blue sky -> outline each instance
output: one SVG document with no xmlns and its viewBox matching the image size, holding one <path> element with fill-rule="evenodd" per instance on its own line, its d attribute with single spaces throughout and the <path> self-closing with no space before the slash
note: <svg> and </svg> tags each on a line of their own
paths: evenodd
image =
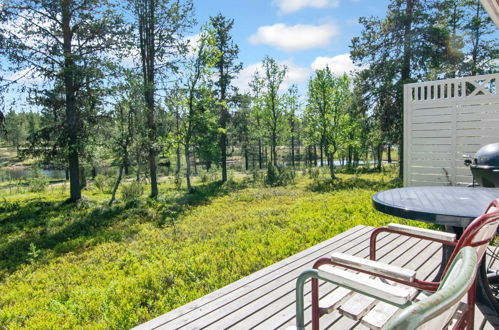
<svg viewBox="0 0 499 330">
<path fill-rule="evenodd" d="M 358 23 L 358 18 L 362 16 L 385 16 L 388 0 L 241 0 L 237 1 L 223 0 L 194 0 L 197 18 L 199 26 L 208 21 L 210 16 L 214 16 L 220 13 L 227 17 L 235 20 L 233 31 L 233 38 L 240 48 L 240 59 L 243 63 L 244 68 L 235 84 L 244 89 L 252 74 L 265 55 L 269 55 L 288 67 L 288 76 L 285 82 L 286 86 L 292 83 L 298 83 L 302 88 L 315 68 L 324 67 L 327 63 L 333 71 L 339 73 L 350 70 L 352 66 L 348 56 L 351 37 L 360 35 L 361 27 Z"/>
</svg>

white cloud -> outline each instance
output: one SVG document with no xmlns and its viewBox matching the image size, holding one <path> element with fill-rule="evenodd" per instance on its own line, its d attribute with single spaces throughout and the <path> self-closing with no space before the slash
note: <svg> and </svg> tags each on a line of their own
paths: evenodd
<svg viewBox="0 0 499 330">
<path fill-rule="evenodd" d="M 339 32 L 337 28 L 330 24 L 326 24 L 317 26 L 313 25 L 299 25 L 289 26 L 285 24 L 279 23 L 269 26 L 263 26 L 258 28 L 258 31 L 249 38 L 250 43 L 255 44 L 263 44 L 277 47 L 286 51 L 297 51 L 311 48 L 324 47 L 328 46 L 332 37 L 336 36 Z"/>
<path fill-rule="evenodd" d="M 301 67 L 297 65 L 290 60 L 278 62 L 281 65 L 287 65 L 287 72 L 284 81 L 280 88 L 280 91 L 284 91 L 288 89 L 291 84 L 298 84 L 302 82 L 307 81 L 311 73 L 310 69 L 305 67 Z M 244 92 L 250 91 L 249 84 L 253 78 L 253 76 L 257 70 L 261 73 L 262 71 L 262 63 L 258 62 L 250 65 L 244 68 L 239 74 L 238 78 L 234 80 L 234 85 Z"/>
<path fill-rule="evenodd" d="M 282 62 L 279 63 L 287 66 L 287 73 L 285 78 L 283 82 L 283 85 L 281 89 L 287 90 L 291 84 L 298 84 L 304 82 L 308 80 L 311 74 L 311 70 L 305 67 L 298 66 L 290 60 Z"/>
<path fill-rule="evenodd" d="M 281 13 L 286 14 L 295 12 L 307 7 L 318 8 L 337 8 L 340 4 L 340 0 L 273 0 L 274 4 L 278 6 Z"/>
<path fill-rule="evenodd" d="M 317 57 L 311 65 L 313 70 L 322 69 L 328 66 L 332 73 L 336 75 L 341 75 L 345 73 L 349 74 L 352 70 L 353 71 L 357 68 L 352 61 L 349 53 L 344 53 L 346 54 L 342 54 L 332 57 Z"/>
</svg>

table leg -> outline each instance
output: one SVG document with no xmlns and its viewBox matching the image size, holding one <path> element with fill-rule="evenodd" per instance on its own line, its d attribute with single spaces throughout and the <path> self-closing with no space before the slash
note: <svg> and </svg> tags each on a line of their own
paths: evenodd
<svg viewBox="0 0 499 330">
<path fill-rule="evenodd" d="M 440 281 L 441 278 L 443 274 L 443 272 L 454 250 L 454 246 L 443 245 L 442 248 L 442 253 L 440 269 L 439 270 L 433 281 Z M 449 226 L 445 226 L 445 231 L 456 234 L 457 240 L 462 235 L 463 229 L 460 227 Z"/>
</svg>

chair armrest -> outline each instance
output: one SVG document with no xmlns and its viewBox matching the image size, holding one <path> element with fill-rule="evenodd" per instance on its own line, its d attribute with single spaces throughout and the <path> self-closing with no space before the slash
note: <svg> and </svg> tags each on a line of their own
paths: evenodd
<svg viewBox="0 0 499 330">
<path fill-rule="evenodd" d="M 356 292 L 393 304 L 401 306 L 407 304 L 412 299 L 412 292 L 400 287 L 396 287 L 361 275 L 339 269 L 328 264 L 319 266 L 318 273 L 319 277 L 322 279 L 347 288 Z"/>
<path fill-rule="evenodd" d="M 414 282 L 416 274 L 416 271 L 395 266 L 383 263 L 377 261 L 369 260 L 342 253 L 333 253 L 331 256 L 331 262 L 342 266 L 346 268 L 352 267 L 361 270 L 389 277 L 403 281 L 408 282 Z"/>
<path fill-rule="evenodd" d="M 440 231 L 421 228 L 404 225 L 391 223 L 387 225 L 388 230 L 389 229 L 403 233 L 427 237 L 427 238 L 441 241 L 450 242 L 456 242 L 456 234 Z"/>
</svg>

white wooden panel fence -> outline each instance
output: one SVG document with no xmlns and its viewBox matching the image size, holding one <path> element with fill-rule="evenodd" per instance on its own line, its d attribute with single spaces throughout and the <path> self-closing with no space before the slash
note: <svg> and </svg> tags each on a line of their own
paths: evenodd
<svg viewBox="0 0 499 330">
<path fill-rule="evenodd" d="M 499 74 L 492 74 L 404 85 L 404 186 L 441 185 L 467 185 L 473 182 L 470 169 L 464 166 L 464 155 L 472 156 L 482 146 L 489 143 L 499 142 L 499 94 L 497 90 Z"/>
</svg>

